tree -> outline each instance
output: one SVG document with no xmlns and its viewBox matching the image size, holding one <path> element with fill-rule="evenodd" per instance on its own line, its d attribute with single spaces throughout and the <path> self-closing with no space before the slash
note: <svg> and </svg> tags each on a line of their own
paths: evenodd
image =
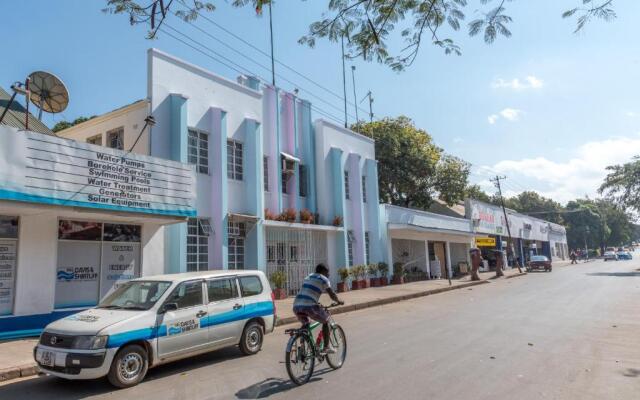
<svg viewBox="0 0 640 400">
<path fill-rule="evenodd" d="M 443 150 L 435 145 L 431 137 L 426 131 L 416 128 L 409 118 L 402 116 L 397 118 L 389 118 L 369 123 L 361 122 L 350 127 L 355 131 L 375 139 L 376 157 L 379 163 L 379 187 L 380 197 L 383 202 L 408 207 L 428 208 L 436 196 L 450 205 L 464 199 L 469 173 L 469 164 L 455 157 L 444 154 Z"/>
<path fill-rule="evenodd" d="M 368 61 L 374 60 L 388 65 L 395 70 L 401 70 L 412 64 L 419 52 L 424 39 L 443 49 L 446 54 L 461 54 L 461 49 L 448 35 L 461 29 L 466 18 L 465 11 L 470 8 L 480 17 L 469 22 L 467 26 L 469 36 L 482 35 L 484 42 L 491 45 L 498 36 L 510 37 L 512 18 L 507 15 L 507 4 L 513 0 L 351 0 L 329 0 L 328 10 L 321 19 L 311 24 L 308 33 L 298 41 L 313 47 L 318 39 L 327 39 L 334 42 L 346 39 L 349 58 L 361 57 Z M 131 24 L 149 24 L 148 38 L 153 38 L 168 15 L 172 13 L 187 21 L 195 20 L 202 11 L 215 11 L 213 2 L 198 0 L 107 0 L 107 6 L 103 11 L 115 14 L 127 14 Z M 596 18 L 608 21 L 616 17 L 612 0 L 576 0 L 583 4 L 562 13 L 563 18 L 577 17 L 576 32 L 581 30 L 589 21 Z M 231 4 L 237 7 L 253 6 L 260 15 L 263 6 L 275 2 L 271 0 L 233 0 Z M 406 42 L 402 49 L 391 52 L 387 45 L 393 32 L 401 28 L 400 35 Z M 488 7 L 482 11 L 477 8 L 478 4 Z"/>
<path fill-rule="evenodd" d="M 465 198 L 469 198 L 487 203 L 492 203 L 492 199 L 491 196 L 481 189 L 479 185 L 474 184 L 472 185 L 468 185 L 465 190 Z"/>
<path fill-rule="evenodd" d="M 60 121 L 56 123 L 52 129 L 53 132 L 58 132 L 89 120 L 95 118 L 96 116 L 94 115 L 90 117 L 86 117 L 82 116 L 77 118 L 71 122 L 65 121 Z"/>
<path fill-rule="evenodd" d="M 553 200 L 540 195 L 534 191 L 524 191 L 517 195 L 517 196 L 505 199 L 505 205 L 509 208 L 511 208 L 518 212 L 531 215 L 535 217 L 559 224 L 563 224 L 562 214 L 563 208 L 561 204 Z"/>
<path fill-rule="evenodd" d="M 627 208 L 636 212 L 640 212 L 640 157 L 636 156 L 632 161 L 621 165 L 617 165 L 606 167 L 610 172 L 605 178 L 604 182 L 599 189 L 600 193 L 604 194 L 619 205 L 623 207 Z"/>
</svg>

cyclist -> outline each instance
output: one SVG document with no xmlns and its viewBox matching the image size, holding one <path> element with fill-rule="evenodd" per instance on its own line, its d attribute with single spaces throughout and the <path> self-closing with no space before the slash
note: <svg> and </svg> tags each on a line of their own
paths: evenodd
<svg viewBox="0 0 640 400">
<path fill-rule="evenodd" d="M 319 299 L 322 293 L 326 292 L 334 302 L 340 305 L 344 304 L 331 288 L 331 284 L 328 278 L 329 274 L 329 270 L 324 264 L 320 263 L 315 267 L 315 273 L 310 274 L 304 279 L 301 290 L 295 298 L 293 306 L 293 312 L 302 324 L 306 325 L 310 323 L 310 318 L 323 324 L 322 331 L 324 343 L 322 354 L 333 354 L 337 352 L 330 341 L 329 316 L 328 312 L 319 304 Z"/>
</svg>

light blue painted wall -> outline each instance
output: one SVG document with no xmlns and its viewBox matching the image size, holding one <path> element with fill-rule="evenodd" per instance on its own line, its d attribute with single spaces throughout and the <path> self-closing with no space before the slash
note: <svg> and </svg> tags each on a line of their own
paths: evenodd
<svg viewBox="0 0 640 400">
<path fill-rule="evenodd" d="M 332 190 L 333 194 L 333 215 L 330 219 L 336 216 L 342 217 L 345 222 L 345 200 L 344 177 L 343 160 L 342 162 L 343 150 L 336 148 L 331 148 L 329 156 L 330 157 Z M 337 232 L 335 236 L 336 244 L 336 248 L 335 257 L 336 255 L 335 265 L 339 268 L 348 266 L 347 241 L 346 226 L 343 231 Z"/>
<path fill-rule="evenodd" d="M 216 269 L 227 269 L 228 251 L 228 234 L 227 229 L 228 219 L 228 190 L 227 167 L 227 153 L 226 149 L 227 137 L 227 123 L 226 112 L 218 108 L 211 107 L 209 111 L 211 119 L 211 124 L 209 142 L 209 148 L 211 175 L 210 174 L 212 190 L 210 194 L 211 210 L 211 221 L 213 229 L 213 236 L 210 242 L 210 252 L 209 267 Z"/>
<path fill-rule="evenodd" d="M 364 205 L 367 211 L 368 225 L 370 240 L 370 256 L 371 262 L 386 262 L 384 256 L 384 247 L 383 243 L 385 243 L 381 229 L 381 219 L 379 203 L 378 178 L 377 167 L 377 160 L 366 159 L 364 165 L 367 201 Z"/>
<path fill-rule="evenodd" d="M 308 190 L 306 202 L 307 202 L 307 207 L 314 215 L 317 211 L 316 182 L 316 172 L 317 170 L 315 156 L 315 133 L 311 118 L 311 103 L 305 100 L 301 100 L 299 105 L 300 109 L 301 121 L 300 128 L 303 145 L 302 151 L 303 159 L 307 168 L 307 186 Z"/>
<path fill-rule="evenodd" d="M 170 141 L 171 145 L 170 154 L 172 160 L 187 163 L 187 98 L 179 94 L 170 94 Z M 187 223 L 181 223 L 179 224 L 170 225 L 165 228 L 165 270 L 170 273 L 182 272 L 186 272 L 186 261 Z"/>
<path fill-rule="evenodd" d="M 260 220 L 251 230 L 248 234 L 245 243 L 245 266 L 248 268 L 255 268 L 265 271 L 266 267 L 264 236 L 264 228 L 261 221 L 264 217 L 264 207 L 263 186 L 264 182 L 263 173 L 263 145 L 262 130 L 259 123 L 251 119 L 246 119 L 244 123 L 245 135 L 245 185 L 247 198 L 248 210 L 250 214 L 258 216 Z"/>
</svg>

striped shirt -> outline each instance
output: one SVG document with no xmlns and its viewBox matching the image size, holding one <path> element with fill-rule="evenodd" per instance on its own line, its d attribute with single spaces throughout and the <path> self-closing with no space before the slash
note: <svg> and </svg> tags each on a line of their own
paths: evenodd
<svg viewBox="0 0 640 400">
<path fill-rule="evenodd" d="M 320 297 L 323 292 L 331 286 L 329 279 L 323 275 L 318 273 L 312 273 L 305 278 L 301 289 L 295 298 L 293 306 L 296 307 L 305 307 L 317 305 Z"/>
</svg>

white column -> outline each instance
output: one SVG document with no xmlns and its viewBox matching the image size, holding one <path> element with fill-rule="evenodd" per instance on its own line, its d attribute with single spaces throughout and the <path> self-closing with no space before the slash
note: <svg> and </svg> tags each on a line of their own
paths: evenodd
<svg viewBox="0 0 640 400">
<path fill-rule="evenodd" d="M 451 256 L 450 247 L 450 242 L 448 241 L 445 242 L 446 258 L 446 265 L 448 272 L 448 277 L 451 278 L 452 276 Z"/>
<path fill-rule="evenodd" d="M 427 241 L 426 239 L 424 242 L 425 247 L 425 251 L 426 263 L 428 279 L 431 279 L 430 262 L 429 243 L 428 239 Z"/>
</svg>

